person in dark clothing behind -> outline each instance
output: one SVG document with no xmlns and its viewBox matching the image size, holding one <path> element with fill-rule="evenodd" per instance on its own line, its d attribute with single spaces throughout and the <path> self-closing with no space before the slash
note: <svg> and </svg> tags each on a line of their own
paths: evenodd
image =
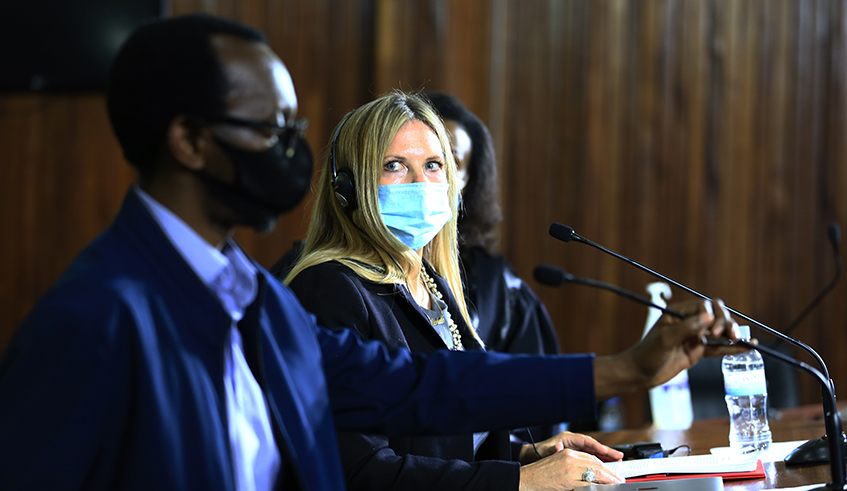
<svg viewBox="0 0 847 491">
<path fill-rule="evenodd" d="M 395 92 L 350 112 L 336 128 L 321 177 L 304 250 L 286 280 L 305 308 L 317 316 L 319 324 L 333 328 L 353 327 L 364 339 L 377 339 L 389 346 L 431 355 L 448 349 L 479 353 L 484 347 L 470 324 L 463 296 L 453 294 L 462 290 L 457 254 L 456 225 L 459 185 L 449 137 L 439 117 L 423 96 Z M 396 437 L 370 433 L 340 431 L 339 442 L 349 490 L 421 489 L 459 490 L 490 489 L 509 491 L 543 488 L 550 475 L 560 476 L 557 486 L 565 490 L 580 485 L 585 468 L 593 469 L 600 481 L 608 483 L 618 479 L 600 460 L 617 460 L 623 455 L 585 436 L 566 432 L 532 446 L 511 447 L 507 432 L 478 432 L 442 436 Z M 583 376 L 574 370 L 575 379 Z"/>
<path fill-rule="evenodd" d="M 462 188 L 462 203 L 458 218 L 459 248 L 465 279 L 466 295 L 469 301 L 468 308 L 472 324 L 488 348 L 499 352 L 553 354 L 558 353 L 560 348 L 554 327 L 543 303 L 497 250 L 499 229 L 502 219 L 499 197 L 498 173 L 492 139 L 485 124 L 454 96 L 439 92 L 427 92 L 426 96 L 441 116 L 450 135 Z"/>
<path fill-rule="evenodd" d="M 462 197 L 458 220 L 459 247 L 465 292 L 471 323 L 489 350 L 508 353 L 556 354 L 561 351 L 554 326 L 543 303 L 498 250 L 499 232 L 502 216 L 499 195 L 498 171 L 492 139 L 487 126 L 454 96 L 440 92 L 427 92 L 425 95 L 442 118 L 450 136 L 458 171 Z M 531 433 L 521 430 L 513 435 L 523 440 L 546 439 L 558 433 L 562 425 L 530 428 Z"/>
</svg>

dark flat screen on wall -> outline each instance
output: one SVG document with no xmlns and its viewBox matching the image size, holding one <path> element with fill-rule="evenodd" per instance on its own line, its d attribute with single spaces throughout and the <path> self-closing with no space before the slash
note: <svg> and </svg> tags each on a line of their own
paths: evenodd
<svg viewBox="0 0 847 491">
<path fill-rule="evenodd" d="M 109 66 L 122 43 L 136 27 L 163 16 L 165 7 L 165 0 L 3 0 L 0 4 L 0 90 L 28 91 L 73 90 L 103 90 L 106 86 Z"/>
</svg>

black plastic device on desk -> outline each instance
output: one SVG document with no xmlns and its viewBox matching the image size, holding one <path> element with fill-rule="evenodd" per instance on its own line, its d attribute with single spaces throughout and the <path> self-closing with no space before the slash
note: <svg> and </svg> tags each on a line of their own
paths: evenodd
<svg viewBox="0 0 847 491">
<path fill-rule="evenodd" d="M 621 452 L 624 454 L 623 460 L 630 460 L 666 457 L 665 453 L 660 443 L 655 443 L 642 442 L 638 443 L 630 444 L 613 445 L 610 447 Z"/>
</svg>

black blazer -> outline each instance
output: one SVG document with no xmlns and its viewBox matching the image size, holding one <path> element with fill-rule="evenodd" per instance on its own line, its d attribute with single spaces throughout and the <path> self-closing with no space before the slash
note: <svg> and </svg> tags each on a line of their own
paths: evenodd
<svg viewBox="0 0 847 491">
<path fill-rule="evenodd" d="M 389 438 L 379 435 L 339 431 L 339 445 L 349 490 L 431 490 L 518 490 L 520 464 L 510 461 L 511 447 L 508 431 L 491 432 L 474 459 L 472 435 Z M 447 348 L 405 286 L 374 283 L 363 279 L 350 269 L 336 261 L 308 268 L 299 274 L 290 286 L 306 309 L 316 315 L 318 324 L 331 328 L 352 327 L 364 338 L 381 340 L 390 347 L 403 347 L 419 354 Z M 427 266 L 430 275 L 436 283 L 461 334 L 465 349 L 481 349 L 460 313 L 455 299 L 445 281 Z"/>
<path fill-rule="evenodd" d="M 470 317 L 487 349 L 505 353 L 559 354 L 559 343 L 556 332 L 545 306 L 525 281 L 521 279 L 503 256 L 489 254 L 483 247 L 462 247 L 460 251 L 464 275 L 463 279 Z"/>
</svg>

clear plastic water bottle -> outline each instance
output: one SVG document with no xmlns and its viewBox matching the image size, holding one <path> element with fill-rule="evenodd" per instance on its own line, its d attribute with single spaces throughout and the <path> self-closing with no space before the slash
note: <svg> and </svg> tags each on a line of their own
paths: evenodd
<svg viewBox="0 0 847 491">
<path fill-rule="evenodd" d="M 722 364 L 722 369 L 726 394 L 725 398 L 730 416 L 730 430 L 729 437 L 730 447 L 738 453 L 746 454 L 767 449 L 772 441 L 772 436 L 767 419 L 767 390 L 763 359 L 758 351 L 751 350 L 740 354 L 724 356 Z M 740 339 L 750 340 L 750 326 L 740 326 Z"/>
</svg>

